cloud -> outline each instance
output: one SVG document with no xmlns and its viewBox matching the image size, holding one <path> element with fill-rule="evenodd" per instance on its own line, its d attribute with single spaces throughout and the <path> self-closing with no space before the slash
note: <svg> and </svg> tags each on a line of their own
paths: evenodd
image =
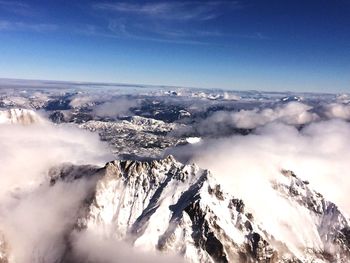
<svg viewBox="0 0 350 263">
<path fill-rule="evenodd" d="M 22 2 L 16 1 L 7 1 L 1 0 L 0 3 L 0 10 L 2 10 L 10 13 L 14 13 L 20 15 L 28 16 L 29 15 L 33 15 L 34 11 L 28 4 Z"/>
<path fill-rule="evenodd" d="M 342 208 L 346 213 L 350 214 L 350 203 L 348 197 L 348 191 L 350 184 L 349 172 L 350 168 L 349 160 L 350 156 L 350 124 L 340 120 L 331 120 L 312 123 L 299 130 L 291 125 L 275 122 L 259 128 L 252 134 L 244 136 L 232 136 L 227 138 L 204 140 L 197 144 L 189 145 L 174 149 L 175 156 L 197 163 L 200 167 L 209 169 L 214 175 L 222 186 L 234 196 L 243 199 L 249 211 L 253 212 L 256 222 L 261 222 L 267 232 L 281 240 L 285 240 L 292 249 L 302 254 L 302 249 L 309 246 L 319 248 L 320 244 L 314 225 L 314 220 L 308 212 L 282 197 L 273 189 L 273 182 L 284 183 L 284 177 L 280 174 L 281 169 L 293 170 L 298 177 L 310 182 L 310 186 L 324 195 L 326 199 L 334 202 Z"/>
<path fill-rule="evenodd" d="M 241 129 L 252 129 L 274 122 L 279 122 L 291 125 L 301 125 L 310 123 L 319 119 L 319 116 L 315 113 L 311 112 L 312 107 L 302 103 L 296 102 L 289 102 L 289 103 L 270 108 L 247 110 L 241 110 L 237 112 L 222 111 L 216 112 L 199 123 L 198 130 L 201 134 L 209 134 L 213 135 L 217 134 L 221 134 L 226 131 L 229 132 L 236 128 Z"/>
<path fill-rule="evenodd" d="M 0 162 L 7 165 L 0 165 L 1 182 L 0 187 L 2 194 L 6 190 L 27 185 L 34 182 L 39 182 L 46 176 L 45 172 L 51 167 L 59 163 L 69 162 L 77 164 L 102 164 L 107 160 L 112 158 L 108 150 L 107 146 L 101 143 L 97 134 L 94 134 L 69 125 L 62 125 L 58 126 L 48 123 L 37 124 L 24 126 L 23 125 L 3 124 L 0 125 L 0 147 L 2 151 L 0 158 Z"/>
<path fill-rule="evenodd" d="M 103 35 L 107 37 L 126 38 L 130 38 L 148 41 L 164 42 L 182 44 L 207 45 L 216 45 L 214 39 L 218 37 L 224 37 L 228 36 L 226 33 L 215 30 L 211 30 L 207 26 L 204 30 L 202 24 L 207 24 L 232 10 L 243 8 L 244 7 L 237 1 L 161 1 L 159 2 L 138 3 L 122 2 L 113 3 L 105 2 L 99 3 L 92 5 L 93 9 L 99 11 L 107 20 L 108 24 L 106 32 Z M 191 26 L 182 26 L 185 21 L 191 21 Z M 231 37 L 242 37 L 238 35 L 231 35 Z"/>
<path fill-rule="evenodd" d="M 18 263 L 56 262 L 64 250 L 66 243 L 65 236 L 76 220 L 76 214 L 81 203 L 85 198 L 93 182 L 86 179 L 78 180 L 70 183 L 58 182 L 53 187 L 49 185 L 48 170 L 53 166 L 64 163 L 101 165 L 113 158 L 108 149 L 99 139 L 98 135 L 67 125 L 54 125 L 47 122 L 40 122 L 29 125 L 13 124 L 0 124 L 0 146 L 1 150 L 0 161 L 0 232 L 5 238 L 11 259 Z"/>
<path fill-rule="evenodd" d="M 326 105 L 325 110 L 325 114 L 328 118 L 332 119 L 333 118 L 337 118 L 345 120 L 350 120 L 350 105 L 338 103 L 334 103 Z"/>
<path fill-rule="evenodd" d="M 80 205 L 88 194 L 88 191 L 91 187 L 92 183 L 87 180 L 78 180 L 74 182 L 59 182 L 53 186 L 44 184 L 26 194 L 17 194 L 16 198 L 9 199 L 7 202 L 2 201 L 0 221 L 0 228 L 5 237 L 10 249 L 9 254 L 17 263 L 25 263 L 30 262 L 34 263 L 47 262 L 59 262 L 67 247 L 67 243 L 66 236 L 73 227 L 76 222 Z"/>
<path fill-rule="evenodd" d="M 339 95 L 338 95 L 336 99 L 338 103 L 342 103 L 346 104 L 350 103 L 350 95 L 348 94 L 341 94 Z"/>
<path fill-rule="evenodd" d="M 15 1 L 7 1 L 1 0 L 0 3 L 0 7 L 3 8 L 27 8 L 30 7 L 26 4 L 21 2 Z"/>
<path fill-rule="evenodd" d="M 115 38 L 117 36 L 139 39 L 157 41 L 168 42 L 172 42 L 194 44 L 205 44 L 204 39 L 215 37 L 222 37 L 226 35 L 218 31 L 211 31 L 209 30 L 205 31 L 196 29 L 186 28 L 176 26 L 172 25 L 166 25 L 163 23 L 156 23 L 142 22 L 137 23 L 135 22 L 131 23 L 123 19 L 111 19 L 108 24 L 108 28 Z"/>
<path fill-rule="evenodd" d="M 163 255 L 159 252 L 146 252 L 142 251 L 142 248 L 134 248 L 129 244 L 125 242 L 116 240 L 117 239 L 96 233 L 91 230 L 85 230 L 81 232 L 75 232 L 73 235 L 73 240 L 72 244 L 73 252 L 77 262 L 88 262 L 86 261 L 109 263 L 127 262 L 134 263 L 156 263 L 161 262 L 178 263 L 185 262 L 179 256 L 171 255 Z"/>
<path fill-rule="evenodd" d="M 94 104 L 98 98 L 95 96 L 88 94 L 77 94 L 71 98 L 71 100 L 69 104 L 72 108 L 77 108 L 90 106 Z"/>
<path fill-rule="evenodd" d="M 130 109 L 134 107 L 136 107 L 140 105 L 140 101 L 136 99 L 125 98 L 121 97 L 112 101 L 103 103 L 99 105 L 96 106 L 93 110 L 93 111 L 96 116 L 103 117 L 109 117 L 113 118 L 118 117 L 129 115 L 131 114 Z"/>
<path fill-rule="evenodd" d="M 0 31 L 26 31 L 43 32 L 47 32 L 54 31 L 59 28 L 58 27 L 58 26 L 54 24 L 40 23 L 33 23 L 17 22 L 2 20 L 0 20 Z"/>
<path fill-rule="evenodd" d="M 128 100 L 132 100 L 131 98 L 129 99 L 130 94 L 126 93 L 126 95 L 120 95 L 125 93 L 125 89 L 124 91 L 123 88 L 128 87 L 121 84 L 115 84 L 115 87 L 109 88 L 109 90 L 107 86 L 103 87 L 103 90 L 92 88 L 90 90 L 88 85 L 91 83 L 86 83 L 87 86 L 81 91 L 74 95 L 70 97 L 70 101 L 69 105 L 74 108 L 87 107 L 94 107 L 97 105 L 107 102 L 115 102 L 120 100 L 123 101 Z M 103 84 L 99 84 L 103 86 Z M 117 89 L 117 87 L 121 89 Z M 98 84 L 93 84 L 96 85 Z"/>
<path fill-rule="evenodd" d="M 126 38 L 164 43 L 182 44 L 197 45 L 211 45 L 216 44 L 197 39 L 202 36 L 198 34 L 194 31 L 190 32 L 186 32 L 185 30 L 170 27 L 164 28 L 164 24 L 158 29 L 156 25 L 152 25 L 146 24 L 147 25 L 136 24 L 128 23 L 130 22 L 118 21 L 113 19 L 109 21 L 108 28 L 109 32 L 105 34 L 98 34 L 98 35 L 111 38 Z"/>
<path fill-rule="evenodd" d="M 102 165 L 113 158 L 108 149 L 99 139 L 97 135 L 69 125 L 54 125 L 48 122 L 39 121 L 30 125 L 12 124 L 0 124 L 0 146 L 2 153 L 0 157 L 0 217 L 0 237 L 4 236 L 8 255 L 12 262 L 20 263 L 63 262 L 68 250 L 73 253 L 75 262 L 103 262 L 107 263 L 122 262 L 168 262 L 173 263 L 183 262 L 179 256 L 163 255 L 158 252 L 143 251 L 142 248 L 134 248 L 129 244 L 115 239 L 108 235 L 86 231 L 73 230 L 78 218 L 81 214 L 81 206 L 94 190 L 98 178 L 86 176 L 75 180 L 57 180 L 52 186 L 49 175 L 59 176 L 63 168 L 70 171 L 68 162 L 74 164 Z M 75 168 L 74 173 L 85 176 L 88 172 L 84 168 Z M 93 165 L 91 169 L 97 169 Z"/>
<path fill-rule="evenodd" d="M 156 19 L 175 20 L 185 21 L 188 20 L 208 20 L 213 19 L 220 15 L 223 7 L 234 9 L 241 8 L 241 5 L 235 1 L 211 1 L 207 2 L 187 1 L 185 2 L 178 1 L 174 2 L 165 2 L 137 3 L 120 2 L 118 3 L 99 3 L 94 5 L 94 8 L 101 10 L 105 10 L 129 14 L 140 15 Z"/>
<path fill-rule="evenodd" d="M 223 99 L 226 100 L 240 100 L 241 98 L 241 97 L 233 93 L 224 92 L 223 95 Z"/>
</svg>

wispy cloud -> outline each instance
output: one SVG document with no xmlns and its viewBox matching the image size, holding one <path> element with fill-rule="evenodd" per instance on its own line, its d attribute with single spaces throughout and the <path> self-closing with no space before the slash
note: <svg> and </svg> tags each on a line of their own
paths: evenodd
<svg viewBox="0 0 350 263">
<path fill-rule="evenodd" d="M 33 22 L 38 19 L 42 19 L 42 13 L 40 7 L 34 7 L 26 2 L 20 1 L 16 1 L 0 0 L 0 14 L 5 14 L 10 19 L 0 19 L 0 31 L 22 31 L 43 32 L 52 31 L 57 29 L 58 27 L 57 25 L 44 22 Z"/>
<path fill-rule="evenodd" d="M 136 2 L 107 2 L 97 3 L 91 6 L 97 13 L 101 15 L 107 22 L 105 29 L 99 32 L 89 26 L 85 32 L 91 33 L 94 35 L 102 35 L 120 38 L 127 38 L 150 41 L 185 44 L 215 45 L 223 42 L 217 38 L 239 38 L 256 40 L 267 39 L 264 35 L 258 32 L 243 34 L 235 34 L 231 32 L 224 32 L 215 27 L 216 23 L 215 21 L 228 14 L 232 15 L 232 11 L 242 9 L 247 7 L 239 1 L 159 1 L 157 2 L 138 3 Z"/>
<path fill-rule="evenodd" d="M 175 2 L 169 2 L 137 3 L 129 3 L 125 2 L 113 3 L 99 3 L 94 5 L 95 9 L 121 13 L 147 16 L 147 18 L 185 21 L 192 20 L 211 20 L 221 15 L 223 8 L 238 9 L 242 7 L 238 1 L 211 1 L 207 2 L 199 1 L 177 1 Z"/>
<path fill-rule="evenodd" d="M 38 23 L 29 23 L 19 22 L 15 22 L 4 20 L 0 20 L 0 31 L 25 31 L 44 32 L 53 31 L 59 28 L 58 27 L 58 26 L 54 24 Z"/>
<path fill-rule="evenodd" d="M 155 24 L 150 25 L 146 24 L 144 25 L 140 23 L 129 23 L 123 20 L 110 20 L 108 26 L 109 33 L 108 33 L 111 37 L 122 38 L 126 38 L 138 40 L 159 42 L 170 43 L 183 44 L 202 45 L 206 45 L 213 44 L 200 38 L 201 33 L 193 30 L 190 32 L 180 29 L 176 27 L 159 27 Z"/>
<path fill-rule="evenodd" d="M 0 0 L 0 10 L 3 11 L 10 13 L 13 13 L 19 15 L 28 16 L 32 16 L 34 12 L 34 11 L 31 7 L 31 6 L 26 3 L 21 2 L 17 1 L 8 1 Z"/>
<path fill-rule="evenodd" d="M 130 39 L 144 41 L 148 41 L 166 43 L 182 44 L 201 45 L 209 45 L 210 43 L 198 40 L 194 40 L 182 38 L 166 38 L 166 36 L 159 36 L 143 34 L 130 31 L 130 28 L 128 28 L 127 24 L 121 23 L 120 24 L 116 22 L 111 21 L 107 28 L 108 29 L 98 26 L 94 25 L 90 25 L 80 26 L 73 29 L 74 33 L 75 33 L 87 36 L 98 37 L 102 37 L 114 39 Z"/>
<path fill-rule="evenodd" d="M 157 23 L 138 23 L 134 21 L 129 21 L 122 19 L 111 19 L 108 23 L 108 31 L 112 36 L 122 38 L 130 38 L 142 40 L 148 40 L 160 42 L 166 42 L 186 44 L 216 45 L 219 38 L 258 40 L 270 39 L 266 36 L 259 32 L 243 34 L 237 34 L 215 30 L 203 29 L 195 27 L 190 28 L 186 28 L 176 25 L 171 25 L 167 24 L 165 25 Z"/>
<path fill-rule="evenodd" d="M 1 0 L 0 3 L 0 7 L 3 8 L 9 9 L 22 8 L 27 8 L 30 7 L 26 4 L 21 2 L 13 1 L 5 1 Z"/>
</svg>

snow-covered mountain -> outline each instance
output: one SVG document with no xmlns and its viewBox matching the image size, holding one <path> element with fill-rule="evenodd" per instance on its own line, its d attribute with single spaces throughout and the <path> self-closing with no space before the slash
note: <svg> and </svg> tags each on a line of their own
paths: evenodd
<svg viewBox="0 0 350 263">
<path fill-rule="evenodd" d="M 111 162 L 97 172 L 99 177 L 93 195 L 88 205 L 83 208 L 84 212 L 77 222 L 75 231 L 85 231 L 100 235 L 106 235 L 117 240 L 124 240 L 143 250 L 169 252 L 182 255 L 189 262 L 348 262 L 350 258 L 350 235 L 349 220 L 336 206 L 310 187 L 308 182 L 301 180 L 292 171 L 282 171 L 281 176 L 285 178 L 284 183 L 272 183 L 272 189 L 291 202 L 304 218 L 306 212 L 313 222 L 306 222 L 305 227 L 313 226 L 315 238 L 314 245 L 295 248 L 291 240 L 296 239 L 299 233 L 287 240 L 281 240 L 267 231 L 266 225 L 270 222 L 257 222 L 252 213 L 246 211 L 244 201 L 224 192 L 211 173 L 194 165 L 184 165 L 170 156 L 162 160 L 145 161 L 119 160 Z"/>
<path fill-rule="evenodd" d="M 75 227 L 69 230 L 71 237 L 78 233 L 92 233 L 99 236 L 122 240 L 141 250 L 156 251 L 181 255 L 188 262 L 279 262 L 284 263 L 303 262 L 307 263 L 316 262 L 350 262 L 350 227 L 348 218 L 332 203 L 310 187 L 308 182 L 300 179 L 291 171 L 281 171 L 281 176 L 284 180 L 277 182 L 271 182 L 271 191 L 276 191 L 296 208 L 302 218 L 307 214 L 310 220 L 304 224 L 315 237 L 313 245 L 307 244 L 296 248 L 294 240 L 298 239 L 300 233 L 295 232 L 295 236 L 282 240 L 268 231 L 268 222 L 258 222 L 252 213 L 246 209 L 244 201 L 224 191 L 209 171 L 201 169 L 195 164 L 184 165 L 169 155 L 166 159 L 146 161 L 118 160 L 107 163 L 103 168 L 88 166 L 64 166 L 50 170 L 51 186 L 61 179 L 66 182 L 88 178 L 94 178 L 94 185 L 87 195 L 80 207 Z M 4 237 L 0 239 L 0 262 L 17 262 L 12 260 L 7 260 L 7 255 L 11 255 L 11 246 Z M 69 245 L 70 241 L 67 237 L 67 251 L 60 262 L 83 262 L 74 252 L 74 245 Z M 290 228 L 296 227 L 291 223 Z"/>
<path fill-rule="evenodd" d="M 6 123 L 17 124 L 21 124 L 26 125 L 35 123 L 39 123 L 44 121 L 34 110 L 26 109 L 9 109 L 7 110 L 1 110 L 0 113 L 0 124 Z"/>
<path fill-rule="evenodd" d="M 174 123 L 169 123 L 159 120 L 137 116 L 133 116 L 131 117 L 116 121 L 101 121 L 93 120 L 80 124 L 79 127 L 94 132 L 98 132 L 102 140 L 107 141 L 115 154 L 122 155 L 135 155 L 147 157 L 159 158 L 165 149 L 169 147 L 174 146 L 180 143 L 185 143 L 185 140 L 172 135 L 171 132 L 182 127 L 182 124 Z"/>
<path fill-rule="evenodd" d="M 286 177 L 285 183 L 273 184 L 273 188 L 284 198 L 289 201 L 298 212 L 298 216 L 304 221 L 305 232 L 302 234 L 308 233 L 309 237 L 308 240 L 312 239 L 312 244 L 309 242 L 304 242 L 304 246 L 300 246 L 298 251 L 291 247 L 303 262 L 349 262 L 350 258 L 350 228 L 349 219 L 335 204 L 328 200 L 321 194 L 310 187 L 308 181 L 304 181 L 299 178 L 291 171 L 284 170 L 280 173 Z M 299 233 L 295 233 L 294 239 L 298 238 Z M 291 244 L 290 240 L 285 240 L 285 243 Z M 298 241 L 305 241 L 300 236 Z M 289 227 L 293 227 L 292 223 Z"/>
<path fill-rule="evenodd" d="M 242 200 L 236 199 L 222 192 L 220 187 L 208 171 L 200 169 L 195 165 L 183 165 L 170 156 L 163 160 L 146 162 L 132 161 L 116 161 L 106 164 L 103 177 L 98 181 L 94 198 L 89 207 L 87 214 L 78 221 L 79 229 L 83 229 L 97 233 L 108 233 L 117 239 L 127 240 L 135 246 L 143 249 L 167 251 L 181 254 L 188 262 L 233 262 L 244 259 L 249 262 L 256 260 L 269 260 L 278 255 L 266 240 L 266 236 L 261 228 L 255 225 L 250 214 L 244 211 L 244 204 Z"/>
<path fill-rule="evenodd" d="M 138 116 L 132 116 L 132 117 L 119 121 L 98 121 L 92 120 L 82 124 L 79 126 L 82 128 L 88 129 L 92 131 L 101 130 L 108 130 L 112 129 L 117 131 L 120 130 L 125 129 L 137 131 L 141 131 L 157 133 L 162 133 L 169 132 L 174 129 L 180 125 L 173 123 L 166 123 L 162 121 L 150 118 L 146 118 Z"/>
</svg>

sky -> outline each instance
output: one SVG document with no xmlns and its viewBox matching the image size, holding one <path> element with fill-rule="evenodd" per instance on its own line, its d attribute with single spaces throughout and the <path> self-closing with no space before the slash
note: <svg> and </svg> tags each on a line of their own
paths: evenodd
<svg viewBox="0 0 350 263">
<path fill-rule="evenodd" d="M 0 0 L 0 78 L 13 78 L 146 84 L 243 90 L 345 92 L 350 90 L 350 0 L 290 0 L 184 1 L 90 1 L 86 0 L 66 1 L 40 0 L 22 1 Z"/>
</svg>

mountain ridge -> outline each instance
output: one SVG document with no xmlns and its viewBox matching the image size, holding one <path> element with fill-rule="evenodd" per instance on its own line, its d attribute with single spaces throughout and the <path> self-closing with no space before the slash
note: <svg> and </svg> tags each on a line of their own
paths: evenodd
<svg viewBox="0 0 350 263">
<path fill-rule="evenodd" d="M 273 185 L 274 189 L 289 200 L 304 207 L 310 213 L 320 237 L 321 247 L 305 247 L 304 255 L 296 253 L 286 240 L 278 240 L 265 229 L 264 222 L 257 222 L 252 213 L 246 210 L 244 201 L 224 191 L 210 172 L 200 168 L 194 164 L 181 164 L 172 155 L 163 159 L 146 161 L 118 160 L 108 162 L 103 168 L 90 166 L 66 167 L 56 168 L 50 173 L 52 186 L 60 180 L 70 181 L 91 178 L 96 181 L 82 205 L 75 226 L 67 236 L 68 248 L 61 262 L 85 262 L 75 251 L 71 238 L 85 232 L 124 241 L 141 250 L 181 255 L 188 262 L 271 262 L 289 263 L 296 262 L 334 262 L 345 263 L 349 258 L 349 221 L 333 202 L 325 200 L 323 196 L 310 188 L 309 183 L 298 178 L 293 172 L 284 170 L 280 174 L 286 178 L 286 183 Z M 9 254 L 3 249 L 2 255 Z M 95 260 L 90 263 L 100 263 Z"/>
</svg>

